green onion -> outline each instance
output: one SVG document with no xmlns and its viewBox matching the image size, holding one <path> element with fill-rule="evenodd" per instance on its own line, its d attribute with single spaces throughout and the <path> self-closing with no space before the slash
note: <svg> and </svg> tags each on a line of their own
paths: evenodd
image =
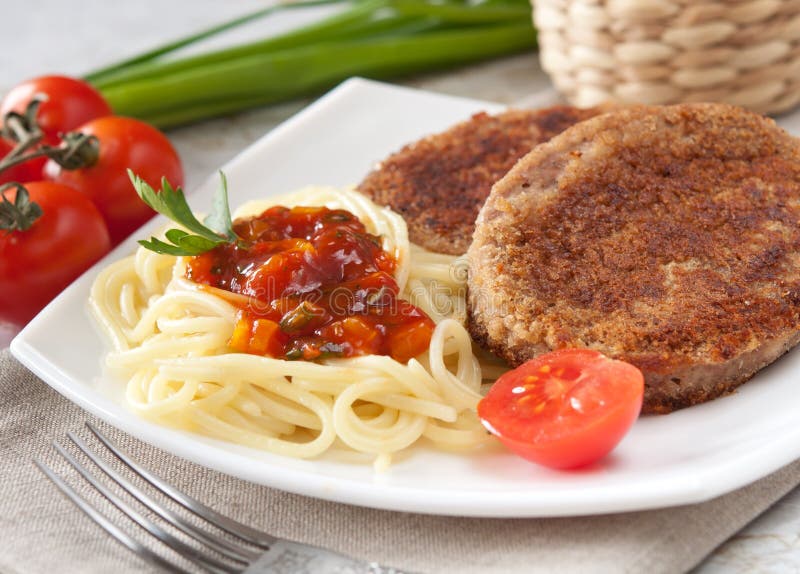
<svg viewBox="0 0 800 574">
<path fill-rule="evenodd" d="M 320 43 L 376 35 L 405 25 L 420 18 L 396 17 L 388 19 L 380 14 L 379 9 L 388 5 L 385 0 L 363 0 L 350 9 L 321 21 L 281 35 L 256 42 L 168 62 L 146 62 L 136 66 L 125 66 L 114 73 L 92 81 L 101 91 L 118 84 L 128 84 L 138 79 L 167 76 L 171 74 L 217 63 L 230 62 L 256 54 L 266 54 L 278 50 L 304 47 Z"/>
<path fill-rule="evenodd" d="M 189 41 L 179 41 L 90 75 L 116 113 L 140 118 L 161 127 L 169 127 L 321 92 L 351 76 L 386 79 L 453 66 L 532 49 L 535 45 L 535 34 L 531 26 L 530 5 L 520 0 L 490 0 L 479 3 L 468 3 L 463 0 L 354 0 L 344 10 L 323 20 L 272 38 L 204 54 L 165 61 L 162 57 L 174 50 L 169 46 L 185 46 Z M 322 0 L 305 4 L 331 3 L 338 0 Z M 208 31 L 195 36 L 205 38 L 212 34 Z M 240 19 L 249 22 L 260 14 Z M 229 23 L 218 28 L 230 29 Z"/>
<path fill-rule="evenodd" d="M 280 3 L 234 19 L 200 32 L 169 43 L 139 55 L 97 70 L 85 76 L 84 79 L 93 83 L 101 82 L 114 75 L 123 69 L 127 69 L 141 63 L 150 61 L 179 49 L 274 13 L 288 9 L 340 3 L 344 0 L 300 0 L 300 1 Z"/>
</svg>

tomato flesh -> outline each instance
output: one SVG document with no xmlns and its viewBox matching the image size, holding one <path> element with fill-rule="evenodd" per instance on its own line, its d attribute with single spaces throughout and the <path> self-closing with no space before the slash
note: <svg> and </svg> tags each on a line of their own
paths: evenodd
<svg viewBox="0 0 800 574">
<path fill-rule="evenodd" d="M 641 371 L 628 363 L 611 359 L 595 351 L 584 349 L 565 349 L 542 355 L 501 376 L 478 405 L 478 414 L 487 429 L 494 434 L 510 449 L 524 458 L 551 468 L 564 469 L 582 467 L 603 458 L 620 442 L 640 413 L 643 398 L 644 380 Z"/>
<path fill-rule="evenodd" d="M 197 283 L 245 296 L 246 303 L 239 302 L 240 309 L 229 346 L 235 351 L 291 359 L 313 360 L 328 357 L 347 357 L 369 354 L 389 355 L 404 363 L 428 349 L 434 326 L 433 322 L 423 311 L 399 297 L 399 287 L 393 276 L 397 261 L 381 247 L 380 238 L 369 234 L 362 223 L 350 212 L 319 207 L 276 207 L 268 209 L 258 216 L 234 221 L 234 230 L 245 245 L 224 244 L 189 261 L 186 276 Z"/>
</svg>

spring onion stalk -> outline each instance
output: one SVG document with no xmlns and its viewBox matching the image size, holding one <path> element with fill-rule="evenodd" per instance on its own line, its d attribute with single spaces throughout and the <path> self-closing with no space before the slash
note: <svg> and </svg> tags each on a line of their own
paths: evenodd
<svg viewBox="0 0 800 574">
<path fill-rule="evenodd" d="M 100 82 L 124 69 L 149 61 L 182 48 L 275 13 L 284 10 L 340 3 L 345 0 L 297 0 L 290 2 L 282 2 L 239 17 L 202 31 L 168 43 L 131 58 L 118 62 L 107 67 L 101 68 L 85 76 L 84 79 L 93 83 Z"/>
<path fill-rule="evenodd" d="M 462 4 L 456 4 L 421 2 L 417 0 L 392 0 L 391 6 L 400 13 L 409 16 L 420 16 L 432 18 L 440 18 L 445 21 L 453 23 L 461 23 L 482 24 L 494 22 L 523 21 L 530 21 L 531 13 L 529 4 L 489 4 L 470 6 L 466 7 Z"/>
<path fill-rule="evenodd" d="M 94 82 L 118 114 L 137 117 L 161 127 L 169 127 L 317 93 L 355 75 L 379 79 L 385 79 L 454 66 L 531 49 L 535 46 L 535 34 L 531 26 L 529 4 L 514 0 L 487 0 L 478 4 L 455 0 L 353 0 L 344 10 L 326 19 L 279 36 L 209 53 L 167 61 L 158 56 L 146 59 L 134 59 L 103 71 Z"/>
<path fill-rule="evenodd" d="M 138 65 L 125 67 L 92 83 L 99 89 L 104 90 L 115 85 L 126 84 L 138 79 L 169 75 L 180 72 L 219 62 L 234 61 L 257 53 L 264 54 L 277 50 L 307 46 L 320 43 L 376 35 L 413 22 L 420 22 L 421 18 L 403 17 L 393 13 L 390 18 L 379 9 L 387 6 L 386 0 L 366 0 L 355 5 L 350 9 L 323 20 L 272 38 L 185 58 L 175 61 L 156 63 L 149 62 Z"/>
</svg>

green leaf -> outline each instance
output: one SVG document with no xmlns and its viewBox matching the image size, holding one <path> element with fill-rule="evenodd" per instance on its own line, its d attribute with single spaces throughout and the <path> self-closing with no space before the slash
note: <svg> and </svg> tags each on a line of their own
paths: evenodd
<svg viewBox="0 0 800 574">
<path fill-rule="evenodd" d="M 188 252 L 202 253 L 211 249 L 227 241 L 221 239 L 214 241 L 199 236 L 191 235 L 180 229 L 170 229 L 165 234 L 166 238 L 175 245 L 183 249 Z"/>
<path fill-rule="evenodd" d="M 161 191 L 157 192 L 143 180 L 129 171 L 136 190 L 142 200 L 155 210 L 194 233 L 214 241 L 219 240 L 219 235 L 196 219 L 188 204 L 181 188 L 173 189 L 169 182 L 163 177 Z"/>
<path fill-rule="evenodd" d="M 181 256 L 196 255 L 200 253 L 189 253 L 183 248 L 173 245 L 168 244 L 152 236 L 149 240 L 139 240 L 138 243 L 147 249 L 157 253 L 175 256 Z"/>
<path fill-rule="evenodd" d="M 225 177 L 221 171 L 222 185 L 214 199 L 212 215 L 208 218 L 220 232 L 208 227 L 199 221 L 192 212 L 180 187 L 174 189 L 166 179 L 162 179 L 161 191 L 157 192 L 144 180 L 128 169 L 128 174 L 135 189 L 142 201 L 160 214 L 164 215 L 183 227 L 183 229 L 169 229 L 165 235 L 168 243 L 154 237 L 138 242 L 144 247 L 154 252 L 178 256 L 189 256 L 198 255 L 226 243 L 239 243 L 240 241 L 233 231 L 227 199 L 227 185 Z"/>
<path fill-rule="evenodd" d="M 204 221 L 205 225 L 219 234 L 224 236 L 235 242 L 236 236 L 233 230 L 232 221 L 229 205 L 227 187 L 227 178 L 221 170 L 220 173 L 221 184 L 214 196 L 210 215 Z"/>
<path fill-rule="evenodd" d="M 175 244 L 187 251 L 202 253 L 210 250 L 219 245 L 227 242 L 223 241 L 214 242 L 199 236 L 188 235 Z"/>
<path fill-rule="evenodd" d="M 177 229 L 173 228 L 168 230 L 165 234 L 166 238 L 175 245 L 179 245 L 181 240 L 189 234 L 185 230 Z"/>
</svg>

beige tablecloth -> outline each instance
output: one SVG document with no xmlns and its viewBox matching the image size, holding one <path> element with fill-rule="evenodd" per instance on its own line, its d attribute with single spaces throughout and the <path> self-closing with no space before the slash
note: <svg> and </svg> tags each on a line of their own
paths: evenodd
<svg viewBox="0 0 800 574">
<path fill-rule="evenodd" d="M 105 425 L 99 425 L 137 458 L 174 484 L 221 512 L 278 536 L 311 543 L 421 573 L 644 572 L 651 574 L 686 571 L 800 482 L 800 461 L 748 487 L 700 505 L 643 512 L 580 518 L 538 519 L 482 519 L 439 517 L 374 510 L 306 498 L 255 485 L 197 466 L 145 444 Z M 56 491 L 30 462 L 34 455 L 52 464 L 63 473 L 66 467 L 50 447 L 51 440 L 63 438 L 68 429 L 87 436 L 82 421 L 95 419 L 57 394 L 16 362 L 5 350 L 0 358 L 0 573 L 72 573 L 147 572 L 148 567 L 112 540 Z M 92 492 L 81 484 L 81 492 Z"/>
</svg>

